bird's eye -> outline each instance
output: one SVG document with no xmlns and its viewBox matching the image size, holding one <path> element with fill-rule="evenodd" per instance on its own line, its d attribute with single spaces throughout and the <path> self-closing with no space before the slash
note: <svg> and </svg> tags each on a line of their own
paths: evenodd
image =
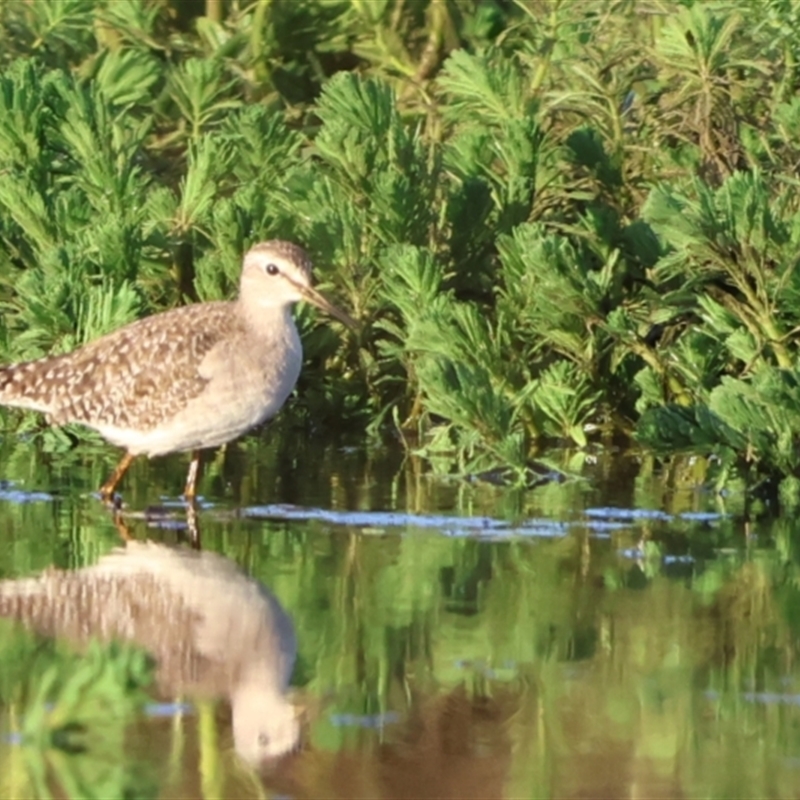
<svg viewBox="0 0 800 800">
<path fill-rule="evenodd" d="M 269 737 L 266 733 L 261 733 L 258 737 L 258 744 L 262 747 L 266 747 L 269 743 Z"/>
<path fill-rule="evenodd" d="M 266 267 L 266 271 L 268 275 L 273 276 L 277 275 L 280 271 L 277 265 L 273 263 L 269 263 Z"/>
</svg>

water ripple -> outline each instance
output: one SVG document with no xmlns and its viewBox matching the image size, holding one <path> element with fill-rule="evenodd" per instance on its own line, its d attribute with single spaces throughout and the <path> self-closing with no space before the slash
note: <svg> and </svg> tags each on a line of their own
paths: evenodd
<svg viewBox="0 0 800 800">
<path fill-rule="evenodd" d="M 610 532 L 634 526 L 639 521 L 655 519 L 665 521 L 681 519 L 706 522 L 722 519 L 722 514 L 701 513 L 691 516 L 681 515 L 677 517 L 661 511 L 647 509 L 595 508 L 586 510 L 586 518 L 569 521 L 561 521 L 542 518 L 531 518 L 517 523 L 486 516 L 427 515 L 392 511 L 353 511 L 304 507 L 288 504 L 271 504 L 242 508 L 239 513 L 246 518 L 291 521 L 317 521 L 332 525 L 354 527 L 379 535 L 389 528 L 435 530 L 451 538 L 474 538 L 494 541 L 512 538 L 557 538 L 566 536 L 576 527 L 587 529 L 594 538 L 609 538 Z"/>
</svg>

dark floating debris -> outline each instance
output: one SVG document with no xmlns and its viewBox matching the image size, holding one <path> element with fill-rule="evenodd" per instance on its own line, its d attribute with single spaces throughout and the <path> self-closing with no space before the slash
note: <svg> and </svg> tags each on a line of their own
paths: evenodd
<svg viewBox="0 0 800 800">
<path fill-rule="evenodd" d="M 506 487 L 519 485 L 525 488 L 530 489 L 542 485 L 565 482 L 567 479 L 567 475 L 543 464 L 533 462 L 524 469 L 522 476 L 519 471 L 506 467 L 499 467 L 471 474 L 468 479 L 474 482 L 484 482 L 492 485 Z"/>
</svg>

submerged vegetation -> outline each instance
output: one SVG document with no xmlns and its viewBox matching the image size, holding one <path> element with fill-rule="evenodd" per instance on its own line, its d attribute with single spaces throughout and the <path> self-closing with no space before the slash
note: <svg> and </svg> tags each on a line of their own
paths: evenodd
<svg viewBox="0 0 800 800">
<path fill-rule="evenodd" d="M 0 5 L 0 359 L 17 360 L 65 350 L 140 316 L 189 300 L 219 298 L 234 291 L 242 251 L 254 240 L 277 237 L 300 241 L 314 255 L 318 277 L 362 323 L 355 338 L 316 321 L 308 308 L 299 311 L 307 358 L 296 415 L 375 431 L 393 424 L 438 467 L 467 473 L 503 467 L 522 480 L 540 442 L 561 438 L 583 446 L 594 437 L 631 436 L 663 455 L 691 452 L 707 457 L 707 479 L 720 483 L 732 475 L 782 489 L 790 501 L 800 487 L 800 380 L 798 373 L 800 218 L 798 211 L 800 8 L 793 0 L 414 0 L 268 0 L 180 3 L 163 0 L 20 0 Z"/>
</svg>

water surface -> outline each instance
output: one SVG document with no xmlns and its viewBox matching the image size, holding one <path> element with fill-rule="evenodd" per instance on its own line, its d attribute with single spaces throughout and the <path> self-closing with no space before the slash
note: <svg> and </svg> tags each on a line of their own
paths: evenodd
<svg viewBox="0 0 800 800">
<path fill-rule="evenodd" d="M 734 490 L 723 496 L 701 489 L 702 465 L 691 461 L 669 470 L 624 454 L 550 453 L 552 462 L 573 478 L 524 491 L 433 475 L 396 445 L 370 449 L 358 442 L 321 443 L 318 437 L 264 436 L 230 447 L 206 467 L 199 521 L 201 546 L 269 589 L 293 622 L 297 653 L 289 698 L 303 716 L 297 751 L 255 770 L 237 753 L 229 695 L 153 686 L 153 703 L 126 728 L 124 749 L 117 753 L 46 754 L 39 762 L 17 739 L 30 705 L 30 681 L 76 644 L 0 619 L 0 797 L 31 797 L 48 785 L 55 796 L 86 796 L 87 788 L 156 797 L 424 798 L 645 797 L 796 797 L 800 792 L 800 718 L 798 525 L 793 518 L 747 518 L 744 497 Z M 6 442 L 0 456 L 0 578 L 6 581 L 92 568 L 121 545 L 119 529 L 92 493 L 113 465 L 114 450 L 87 446 L 61 453 L 45 452 L 37 442 Z M 186 518 L 178 500 L 187 461 L 178 457 L 136 464 L 122 487 L 129 535 L 172 547 L 187 541 Z M 142 614 L 165 627 L 174 607 L 166 603 Z"/>
</svg>

